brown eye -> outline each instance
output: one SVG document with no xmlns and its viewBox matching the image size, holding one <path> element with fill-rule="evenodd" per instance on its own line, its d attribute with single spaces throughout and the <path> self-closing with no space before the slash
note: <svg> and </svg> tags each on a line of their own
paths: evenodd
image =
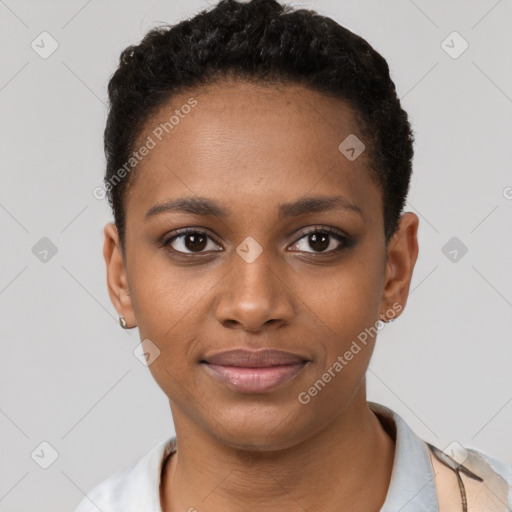
<svg viewBox="0 0 512 512">
<path fill-rule="evenodd" d="M 169 247 L 176 252 L 186 254 L 206 252 L 204 251 L 209 245 L 218 246 L 206 233 L 194 230 L 185 230 L 163 242 L 164 247 Z M 218 250 L 220 249 L 211 248 L 208 250 Z"/>
<path fill-rule="evenodd" d="M 303 252 L 318 253 L 331 253 L 336 252 L 350 245 L 349 239 L 333 228 L 323 228 L 321 229 L 317 229 L 304 233 L 302 237 L 293 245 L 296 249 Z M 308 250 L 308 248 L 313 250 Z"/>
<path fill-rule="evenodd" d="M 207 237 L 201 234 L 197 233 L 188 233 L 190 234 L 183 235 L 184 239 L 184 246 L 189 250 L 194 252 L 204 250 L 207 245 Z"/>
<path fill-rule="evenodd" d="M 309 235 L 308 236 L 308 242 L 310 247 L 316 251 L 321 252 L 325 251 L 329 246 L 329 241 L 330 235 L 322 233 L 314 233 Z"/>
</svg>

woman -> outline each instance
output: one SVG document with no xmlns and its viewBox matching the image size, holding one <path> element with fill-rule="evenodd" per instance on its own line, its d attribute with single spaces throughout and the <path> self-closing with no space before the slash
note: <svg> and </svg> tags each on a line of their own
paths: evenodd
<svg viewBox="0 0 512 512">
<path fill-rule="evenodd" d="M 386 62 L 367 42 L 331 20 L 309 11 L 284 8 L 274 0 L 254 0 L 248 4 L 225 0 L 213 8 L 175 26 L 151 30 L 139 45 L 127 47 L 109 84 L 110 110 L 105 133 L 107 164 L 105 184 L 116 222 L 106 225 L 104 250 L 109 293 L 123 328 L 139 327 L 143 356 L 155 380 L 168 397 L 177 435 L 159 444 L 140 461 L 107 479 L 88 494 L 76 511 L 234 511 L 251 510 L 380 511 L 508 510 L 512 469 L 482 453 L 457 446 L 448 455 L 418 438 L 398 415 L 386 407 L 366 400 L 365 377 L 379 329 L 403 312 L 418 251 L 416 214 L 403 212 L 411 174 L 413 137 L 407 115 L 401 108 Z"/>
</svg>

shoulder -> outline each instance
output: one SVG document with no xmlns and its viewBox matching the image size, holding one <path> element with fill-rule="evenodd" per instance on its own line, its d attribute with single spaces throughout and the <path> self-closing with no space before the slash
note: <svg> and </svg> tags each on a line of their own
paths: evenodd
<svg viewBox="0 0 512 512">
<path fill-rule="evenodd" d="M 76 508 L 75 512 L 119 512 L 139 512 L 143 510 L 149 512 L 161 512 L 159 495 L 160 479 L 163 462 L 167 456 L 176 450 L 176 438 L 174 437 L 159 442 L 145 455 L 136 462 L 115 473 L 89 491 Z"/>
<path fill-rule="evenodd" d="M 74 512 L 97 512 L 99 508 L 103 512 L 113 512 L 119 510 L 119 506 L 125 502 L 127 491 L 133 484 L 137 484 L 133 477 L 133 472 L 137 464 L 133 464 L 128 467 L 115 473 L 106 479 L 91 490 L 87 494 L 79 504 Z"/>
<path fill-rule="evenodd" d="M 445 510 L 459 510 L 466 497 L 469 511 L 502 512 L 512 512 L 512 465 L 500 461 L 481 450 L 454 442 L 443 450 L 419 438 L 399 414 L 381 404 L 369 402 L 370 408 L 376 413 L 384 428 L 395 441 L 396 446 L 392 477 L 383 511 L 410 510 L 418 511 Z M 448 505 L 441 508 L 441 503 Z"/>
<path fill-rule="evenodd" d="M 446 507 L 440 506 L 440 510 L 450 510 L 449 503 L 455 503 L 457 499 L 456 487 L 461 487 L 460 491 L 465 495 L 469 508 L 476 511 L 497 512 L 507 512 L 512 510 L 512 466 L 504 463 L 492 457 L 486 453 L 478 449 L 470 447 L 463 447 L 457 443 L 452 443 L 445 452 L 432 445 L 427 443 L 435 456 L 432 460 L 440 504 Z M 459 482 L 457 486 L 453 471 L 458 474 Z"/>
<path fill-rule="evenodd" d="M 474 468 L 474 472 L 480 471 L 484 478 L 487 477 L 487 481 L 485 485 L 495 494 L 499 495 L 501 488 L 501 493 L 504 497 L 502 501 L 505 501 L 509 510 L 512 510 L 512 466 L 494 458 L 488 454 L 476 448 L 466 447 L 468 454 L 468 460 L 469 464 L 463 463 Z"/>
</svg>

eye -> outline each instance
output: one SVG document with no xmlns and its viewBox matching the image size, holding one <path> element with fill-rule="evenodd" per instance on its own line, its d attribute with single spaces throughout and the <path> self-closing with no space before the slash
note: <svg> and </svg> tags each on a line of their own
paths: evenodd
<svg viewBox="0 0 512 512">
<path fill-rule="evenodd" d="M 330 253 L 334 253 L 351 246 L 351 238 L 346 235 L 342 232 L 332 227 L 318 227 L 308 230 L 304 229 L 299 233 L 300 237 L 292 246 L 292 250 L 321 254 Z M 173 235 L 161 242 L 161 246 L 168 248 L 174 252 L 181 254 L 199 254 L 213 251 L 217 252 L 223 250 L 212 237 L 205 232 L 197 229 L 187 228 L 175 231 Z"/>
<path fill-rule="evenodd" d="M 315 228 L 308 231 L 303 230 L 301 233 L 303 235 L 296 241 L 292 247 L 298 247 L 298 251 L 317 253 L 321 254 L 326 253 L 332 253 L 340 251 L 345 248 L 349 247 L 351 243 L 351 239 L 336 229 L 331 227 L 323 227 L 321 228 Z M 308 246 L 314 250 L 312 251 L 308 251 Z"/>
<path fill-rule="evenodd" d="M 184 229 L 176 231 L 173 236 L 163 241 L 161 245 L 164 247 L 169 248 L 173 251 L 178 253 L 187 254 L 206 252 L 205 249 L 211 251 L 211 250 L 218 251 L 223 249 L 212 249 L 210 245 L 218 246 L 214 240 L 208 235 L 205 232 L 194 229 Z"/>
</svg>

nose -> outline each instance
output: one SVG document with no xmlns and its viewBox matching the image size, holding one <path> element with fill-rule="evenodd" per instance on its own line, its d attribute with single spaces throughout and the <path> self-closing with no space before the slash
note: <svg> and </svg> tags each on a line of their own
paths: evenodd
<svg viewBox="0 0 512 512">
<path fill-rule="evenodd" d="M 239 329 L 251 332 L 257 332 L 270 328 L 278 328 L 291 323 L 295 310 L 293 303 L 293 294 L 286 282 L 283 273 L 265 256 L 265 251 L 254 261 L 250 264 L 237 255 L 231 270 L 222 281 L 219 298 L 216 307 L 216 318 L 225 328 Z"/>
</svg>

